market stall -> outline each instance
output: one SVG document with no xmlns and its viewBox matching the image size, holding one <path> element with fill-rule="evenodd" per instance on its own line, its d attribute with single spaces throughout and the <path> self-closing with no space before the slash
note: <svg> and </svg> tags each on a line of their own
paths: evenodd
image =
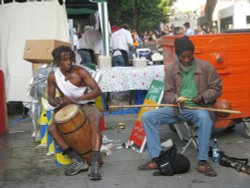
<svg viewBox="0 0 250 188">
<path fill-rule="evenodd" d="M 133 67 L 114 67 L 110 69 L 98 70 L 101 74 L 101 80 L 99 85 L 100 85 L 102 92 L 115 92 L 133 90 L 148 90 L 150 85 L 151 84 L 153 79 L 164 81 L 164 65 L 155 65 L 153 66 L 149 66 L 137 68 Z"/>
</svg>

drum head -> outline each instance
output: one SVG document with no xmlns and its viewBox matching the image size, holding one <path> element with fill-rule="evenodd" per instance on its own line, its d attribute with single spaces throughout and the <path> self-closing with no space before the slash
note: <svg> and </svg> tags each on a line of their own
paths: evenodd
<svg viewBox="0 0 250 188">
<path fill-rule="evenodd" d="M 68 105 L 59 110 L 55 115 L 55 121 L 58 123 L 67 121 L 73 117 L 74 117 L 74 115 L 78 112 L 79 108 L 78 106 L 74 104 L 69 104 L 71 105 Z"/>
</svg>

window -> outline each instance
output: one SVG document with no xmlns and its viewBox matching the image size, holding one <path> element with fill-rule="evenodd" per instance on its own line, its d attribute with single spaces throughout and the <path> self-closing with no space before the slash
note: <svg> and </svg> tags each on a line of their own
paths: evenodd
<svg viewBox="0 0 250 188">
<path fill-rule="evenodd" d="M 250 16 L 246 16 L 246 23 L 247 27 L 250 27 Z"/>
<path fill-rule="evenodd" d="M 233 21 L 233 17 L 232 16 L 225 18 L 221 19 L 221 32 L 223 32 L 228 29 L 232 29 Z"/>
</svg>

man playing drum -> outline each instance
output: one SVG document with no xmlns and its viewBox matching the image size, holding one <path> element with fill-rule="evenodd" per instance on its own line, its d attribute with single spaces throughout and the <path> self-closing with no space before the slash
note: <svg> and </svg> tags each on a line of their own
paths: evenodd
<svg viewBox="0 0 250 188">
<path fill-rule="evenodd" d="M 73 64 L 75 57 L 74 51 L 70 47 L 64 46 L 59 46 L 53 50 L 52 55 L 56 66 L 54 70 L 49 73 L 48 78 L 48 100 L 49 104 L 55 107 L 55 113 L 64 107 L 71 104 L 77 104 L 86 116 L 90 125 L 92 134 L 91 138 L 92 149 L 89 173 L 88 175 L 91 180 L 101 180 L 100 169 L 101 164 L 102 166 L 101 158 L 100 149 L 102 137 L 99 124 L 100 124 L 101 113 L 96 107 L 92 105 L 90 101 L 101 95 L 101 91 L 98 85 L 89 72 L 83 68 L 79 66 Z M 65 175 L 69 176 L 77 174 L 81 171 L 88 171 L 88 165 L 85 160 L 80 157 L 80 154 L 73 150 L 65 140 L 59 130 L 55 119 L 49 127 L 49 130 L 55 141 L 63 152 L 72 158 L 73 163 L 69 168 L 65 170 Z M 56 95 L 58 89 L 60 96 Z"/>
</svg>

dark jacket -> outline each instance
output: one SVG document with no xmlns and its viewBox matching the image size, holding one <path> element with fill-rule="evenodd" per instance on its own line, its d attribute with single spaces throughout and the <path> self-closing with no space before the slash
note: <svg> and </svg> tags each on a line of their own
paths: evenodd
<svg viewBox="0 0 250 188">
<path fill-rule="evenodd" d="M 195 67 L 194 78 L 197 88 L 198 92 L 198 95 L 202 97 L 204 104 L 214 103 L 216 99 L 221 96 L 222 92 L 222 81 L 219 75 L 213 65 L 206 61 L 199 59 L 194 59 L 195 63 Z M 177 61 L 176 62 L 167 66 L 165 76 L 165 90 L 163 98 L 163 103 L 175 103 L 176 99 L 176 97 L 180 97 L 180 93 L 182 84 L 182 71 L 180 68 L 180 63 L 181 62 Z"/>
</svg>

